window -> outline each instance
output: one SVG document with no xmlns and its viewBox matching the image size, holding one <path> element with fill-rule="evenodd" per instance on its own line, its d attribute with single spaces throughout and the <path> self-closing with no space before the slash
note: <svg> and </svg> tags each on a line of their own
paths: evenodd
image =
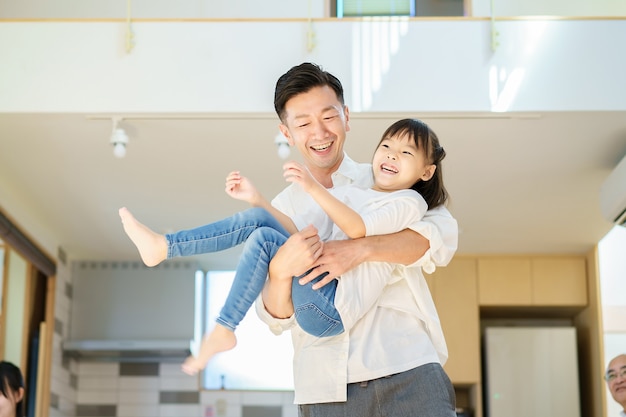
<svg viewBox="0 0 626 417">
<path fill-rule="evenodd" d="M 331 13 L 337 18 L 350 17 L 383 16 L 464 16 L 464 0 L 333 0 L 331 3 Z"/>
<path fill-rule="evenodd" d="M 412 0 L 389 0 L 385 1 L 369 0 L 336 0 L 336 17 L 343 17 L 366 16 L 415 16 L 415 2 Z"/>
<path fill-rule="evenodd" d="M 293 390 L 293 380 L 292 363 L 293 351 L 290 332 L 286 332 L 279 336 L 272 334 L 265 323 L 259 319 L 253 305 L 235 332 L 237 337 L 237 345 L 233 350 L 221 353 L 212 358 L 203 374 L 203 389 L 264 390 Z M 215 320 L 221 309 L 231 287 L 234 276 L 234 271 L 209 271 L 206 275 L 204 290 L 204 315 L 203 326 L 204 332 L 212 329 L 215 324 Z"/>
</svg>

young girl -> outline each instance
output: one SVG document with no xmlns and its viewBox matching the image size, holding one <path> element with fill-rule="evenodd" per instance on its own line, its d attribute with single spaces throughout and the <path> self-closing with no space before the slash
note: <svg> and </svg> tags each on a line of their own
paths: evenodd
<svg viewBox="0 0 626 417">
<path fill-rule="evenodd" d="M 120 215 L 126 232 L 138 249 L 145 265 L 153 266 L 168 258 L 219 251 L 246 241 L 235 276 L 234 282 L 214 329 L 204 337 L 198 357 L 188 357 L 183 366 L 183 371 L 193 374 L 204 368 L 209 359 L 216 353 L 231 349 L 236 345 L 234 330 L 261 292 L 265 282 L 270 260 L 289 235 L 311 223 L 322 224 L 311 219 L 324 218 L 324 227 L 317 229 L 321 240 L 353 238 L 397 232 L 420 220 L 428 208 L 433 208 L 446 203 L 447 195 L 442 179 L 441 162 L 446 155 L 433 131 L 423 122 L 413 119 L 402 119 L 387 129 L 378 145 L 373 158 L 374 186 L 370 189 L 361 189 L 353 186 L 339 187 L 329 190 L 318 183 L 302 165 L 292 162 L 284 164 L 284 175 L 287 181 L 302 187 L 320 206 L 292 219 L 275 209 L 258 192 L 246 178 L 234 171 L 227 177 L 226 191 L 231 197 L 248 202 L 255 208 L 238 213 L 231 217 L 199 228 L 163 235 L 154 232 L 136 220 L 126 208 L 120 209 Z M 304 331 L 318 337 L 334 336 L 348 329 L 375 304 L 378 296 L 386 286 L 400 279 L 401 274 L 393 272 L 396 266 L 381 262 L 369 262 L 354 269 L 344 276 L 320 288 L 314 285 L 326 275 L 321 275 L 306 285 L 299 285 L 294 278 L 292 297 L 296 320 Z M 341 291 L 343 308 L 336 309 L 335 300 L 338 286 L 344 286 Z M 427 308 L 426 315 L 432 315 L 432 308 Z M 361 273 L 361 268 L 367 268 L 368 274 Z"/>
<path fill-rule="evenodd" d="M 18 367 L 11 363 L 4 361 L 0 361 L 0 417 L 24 417 L 24 382 L 21 372 Z"/>
</svg>

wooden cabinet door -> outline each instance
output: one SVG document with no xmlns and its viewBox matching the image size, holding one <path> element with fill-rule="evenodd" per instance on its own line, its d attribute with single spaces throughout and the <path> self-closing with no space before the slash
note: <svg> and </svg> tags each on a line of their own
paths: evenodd
<svg viewBox="0 0 626 417">
<path fill-rule="evenodd" d="M 533 258 L 532 265 L 533 304 L 541 306 L 583 306 L 587 305 L 587 293 L 586 264 L 584 258 L 572 257 L 547 257 L 545 258 Z"/>
<path fill-rule="evenodd" d="M 467 258 L 456 258 L 446 267 L 437 269 L 435 273 L 428 277 L 428 281 L 442 326 L 449 354 L 448 360 L 444 367 L 453 384 L 472 384 L 480 381 L 480 333 L 476 270 L 476 260 Z"/>
<path fill-rule="evenodd" d="M 479 304 L 482 306 L 528 306 L 532 304 L 532 299 L 531 262 L 530 258 L 499 257 L 497 258 L 484 258 L 478 259 L 478 274 Z"/>
</svg>

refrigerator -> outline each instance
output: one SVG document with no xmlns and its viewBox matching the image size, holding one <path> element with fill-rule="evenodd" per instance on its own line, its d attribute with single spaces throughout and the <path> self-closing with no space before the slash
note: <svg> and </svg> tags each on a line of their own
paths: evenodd
<svg viewBox="0 0 626 417">
<path fill-rule="evenodd" d="M 557 416 L 580 417 L 579 377 L 577 356 L 576 329 L 572 327 L 486 327 L 484 337 L 484 385 L 486 417 L 552 417 Z"/>
</svg>

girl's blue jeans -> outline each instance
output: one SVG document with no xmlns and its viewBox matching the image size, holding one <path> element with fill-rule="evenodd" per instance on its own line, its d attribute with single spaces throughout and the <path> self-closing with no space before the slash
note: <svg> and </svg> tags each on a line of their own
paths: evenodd
<svg viewBox="0 0 626 417">
<path fill-rule="evenodd" d="M 244 248 L 237 267 L 232 287 L 217 320 L 218 323 L 234 331 L 263 289 L 267 276 L 270 261 L 290 235 L 269 212 L 260 208 L 253 208 L 238 213 L 225 219 L 196 228 L 164 235 L 168 243 L 168 258 L 215 252 L 230 248 L 245 242 Z M 299 277 L 294 277 L 292 285 L 292 297 L 296 320 L 302 329 L 313 336 L 322 337 L 332 336 L 342 333 L 344 329 L 340 316 L 334 306 L 334 300 L 337 283 L 336 279 L 317 290 L 312 290 L 312 285 L 322 279 L 327 273 L 320 275 L 306 285 L 300 285 L 297 279 L 315 271 L 311 269 Z"/>
</svg>

